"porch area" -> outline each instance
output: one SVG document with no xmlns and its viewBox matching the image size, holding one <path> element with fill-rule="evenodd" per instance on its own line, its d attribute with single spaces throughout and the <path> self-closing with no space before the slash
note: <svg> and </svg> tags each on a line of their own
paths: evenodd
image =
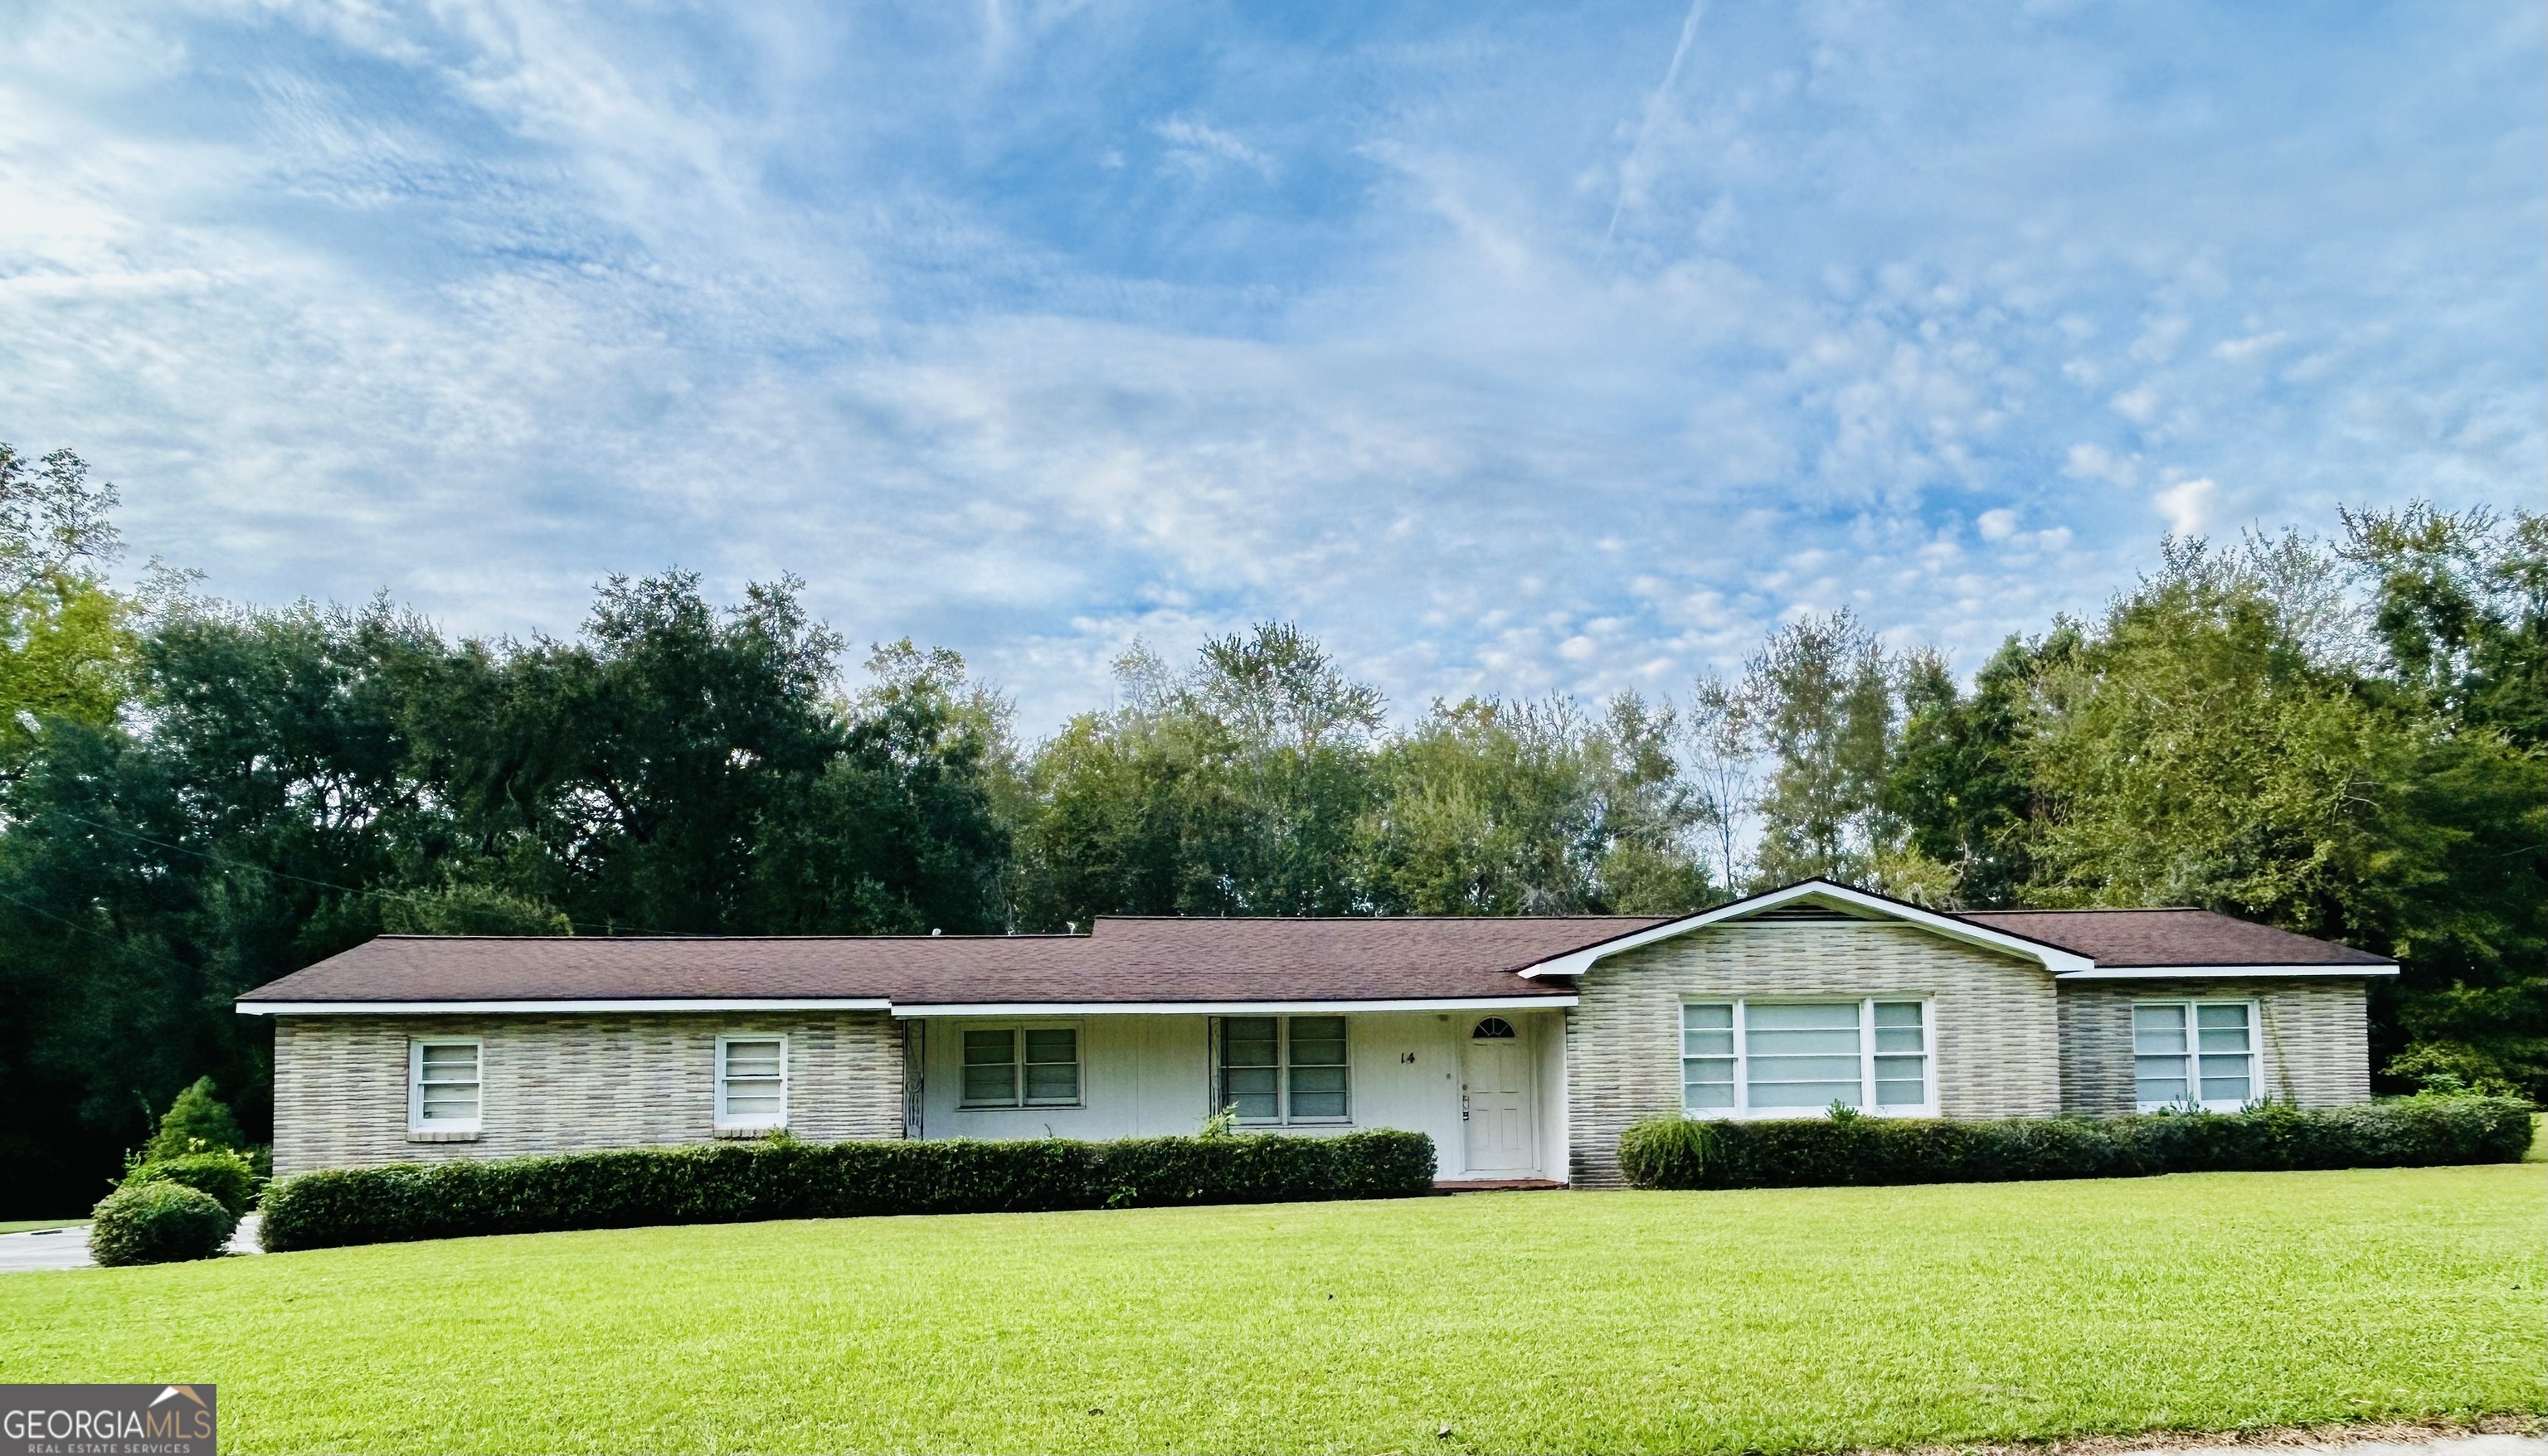
<svg viewBox="0 0 2548 1456">
<path fill-rule="evenodd" d="M 1266 1006 L 1202 1013 L 1165 1008 L 1046 1016 L 997 1013 L 900 1016 L 905 1059 L 905 1136 L 916 1138 L 1112 1138 L 1193 1135 L 1218 1109 L 1235 1108 L 1240 1130 L 1315 1135 L 1387 1128 L 1427 1134 L 1437 1148 L 1437 1177 L 1447 1184 L 1549 1184 L 1566 1178 L 1565 1077 L 1562 1010 L 1499 1007 L 1373 1011 Z"/>
</svg>

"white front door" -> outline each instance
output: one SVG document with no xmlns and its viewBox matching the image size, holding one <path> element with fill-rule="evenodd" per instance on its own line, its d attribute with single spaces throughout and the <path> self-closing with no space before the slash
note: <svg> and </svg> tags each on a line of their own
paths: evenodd
<svg viewBox="0 0 2548 1456">
<path fill-rule="evenodd" d="M 1465 1125 L 1466 1172 L 1471 1177 L 1534 1177 L 1539 1173 L 1532 1072 L 1526 1043 L 1504 1018 L 1487 1017 L 1472 1023 L 1463 1055 L 1462 1096 Z"/>
</svg>

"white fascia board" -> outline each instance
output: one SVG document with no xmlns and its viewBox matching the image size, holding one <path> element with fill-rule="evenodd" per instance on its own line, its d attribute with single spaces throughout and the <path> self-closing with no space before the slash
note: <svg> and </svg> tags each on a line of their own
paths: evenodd
<svg viewBox="0 0 2548 1456">
<path fill-rule="evenodd" d="M 887 1010 L 893 1005 L 887 998 L 650 998 L 646 999 L 583 1000 L 365 1001 L 235 1002 L 235 1009 L 239 1015 L 478 1015 L 585 1013 L 715 1013 L 781 1011 Z"/>
<path fill-rule="evenodd" d="M 1081 1002 L 896 1004 L 891 1011 L 896 1020 L 933 1017 L 1034 1017 L 1142 1015 L 1276 1015 L 1493 1010 L 1565 1009 L 1579 1004 L 1578 996 L 1566 995 L 1375 1000 L 1183 1002 Z"/>
<path fill-rule="evenodd" d="M 2093 970 L 2093 958 L 1828 881 L 1808 880 L 1609 941 L 1521 968 L 1524 976 L 1582 976 L 1601 959 L 1732 920 L 1737 920 L 1800 900 L 1824 900 L 1862 909 L 1884 920 L 1914 925 L 1964 943 L 2036 960 L 2057 976 Z"/>
<path fill-rule="evenodd" d="M 2064 981 L 2229 977 L 2253 978 L 2330 977 L 2355 978 L 2399 975 L 2400 967 L 2392 961 L 2375 964 L 2301 963 L 2297 964 L 2218 964 L 2155 966 L 2102 966 L 2085 970 L 2060 973 L 2057 978 Z"/>
</svg>

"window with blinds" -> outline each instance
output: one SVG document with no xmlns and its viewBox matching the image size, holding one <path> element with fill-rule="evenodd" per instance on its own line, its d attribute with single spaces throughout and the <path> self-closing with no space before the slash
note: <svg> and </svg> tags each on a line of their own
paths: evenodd
<svg viewBox="0 0 2548 1456">
<path fill-rule="evenodd" d="M 410 1043 L 410 1129 L 423 1132 L 474 1132 L 480 1129 L 482 1117 L 482 1044 L 476 1041 L 440 1041 Z"/>
<path fill-rule="evenodd" d="M 1869 998 L 1852 1001 L 1691 1001 L 1683 1006 L 1682 1048 L 1684 1112 L 1699 1117 L 1797 1117 L 1817 1115 L 1834 1106 L 1899 1116 L 1935 1116 L 1936 1099 L 1929 1002 Z"/>
<path fill-rule="evenodd" d="M 786 1125 L 786 1038 L 738 1035 L 719 1039 L 716 1125 L 723 1129 L 775 1129 Z"/>
<path fill-rule="evenodd" d="M 1296 1017 L 1228 1017 L 1221 1022 L 1219 1074 L 1222 1105 L 1234 1108 L 1239 1122 L 1256 1124 L 1338 1123 L 1351 1121 L 1346 1018 L 1339 1016 L 1300 1016 Z"/>
<path fill-rule="evenodd" d="M 1033 1107 L 1073 1107 L 1081 1104 L 1081 1069 L 1076 1026 L 1022 1026 L 965 1027 L 961 1040 L 962 1069 L 961 1106 L 968 1108 Z"/>
<path fill-rule="evenodd" d="M 2198 1108 L 2211 1111 L 2237 1111 L 2258 1098 L 2255 1004 L 2248 1001 L 2142 1001 L 2134 1006 L 2134 1040 L 2137 1109 L 2145 1112 L 2174 1108 Z"/>
</svg>

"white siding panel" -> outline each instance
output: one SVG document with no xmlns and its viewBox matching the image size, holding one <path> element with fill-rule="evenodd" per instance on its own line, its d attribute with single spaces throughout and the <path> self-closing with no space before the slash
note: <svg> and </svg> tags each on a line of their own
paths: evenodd
<svg viewBox="0 0 2548 1456">
<path fill-rule="evenodd" d="M 961 1109 L 961 1029 L 1002 1023 L 995 1019 L 928 1018 L 921 1137 L 1006 1139 L 1050 1137 L 1088 1139 L 1192 1135 L 1209 1112 L 1209 1021 L 1203 1017 L 1139 1015 L 1065 1019 L 1080 1029 L 1084 1106 L 1067 1109 Z M 1480 1012 L 1418 1013 L 1349 1016 L 1352 1120 L 1349 1128 L 1303 1126 L 1303 1133 L 1386 1128 L 1424 1133 L 1434 1140 L 1441 1176 L 1458 1178 L 1465 1169 L 1465 1134 L 1458 1095 L 1462 1046 Z M 1562 1147 L 1562 1018 L 1557 1012 L 1500 1012 L 1534 1046 L 1534 1064 L 1540 1068 L 1541 1167 L 1555 1166 Z"/>
</svg>

